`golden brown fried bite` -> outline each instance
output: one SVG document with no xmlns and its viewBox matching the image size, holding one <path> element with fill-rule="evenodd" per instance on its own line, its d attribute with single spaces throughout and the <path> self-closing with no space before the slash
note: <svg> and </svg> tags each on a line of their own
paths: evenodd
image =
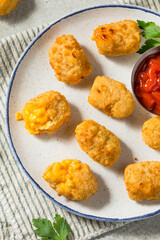
<svg viewBox="0 0 160 240">
<path fill-rule="evenodd" d="M 45 171 L 43 175 L 43 178 L 49 183 L 50 187 L 57 191 L 58 196 L 64 195 L 68 198 L 72 200 L 86 200 L 97 191 L 98 186 L 97 181 L 87 164 L 85 164 L 78 160 L 66 159 L 68 160 L 64 160 L 61 162 L 56 162 L 49 166 L 48 167 Z"/>
<path fill-rule="evenodd" d="M 146 162 L 140 162 L 135 164 L 131 164 L 126 167 L 124 174 L 124 180 L 128 194 L 131 200 L 139 201 L 143 201 L 145 199 L 149 200 L 154 199 L 159 199 L 160 197 L 160 186 L 160 162 L 156 161 L 148 161 Z"/>
<path fill-rule="evenodd" d="M 19 1 L 20 0 L 0 0 L 0 15 L 5 15 L 10 13 L 16 6 Z"/>
<path fill-rule="evenodd" d="M 103 126 L 92 120 L 86 120 L 81 123 L 77 126 L 75 131 L 76 133 L 76 138 L 82 150 L 86 152 L 92 159 L 93 160 L 105 166 L 109 167 L 113 165 L 118 159 L 120 155 L 121 151 L 120 142 L 117 136 L 116 136 L 111 132 L 108 130 Z"/>
<path fill-rule="evenodd" d="M 148 120 L 143 124 L 142 135 L 143 141 L 150 147 L 156 150 L 160 151 L 160 117 L 158 116 L 159 117 L 155 117 Z"/>
<path fill-rule="evenodd" d="M 29 132 L 31 134 L 39 134 L 46 133 L 50 134 L 54 132 L 64 123 L 69 121 L 70 115 L 70 108 L 68 103 L 65 97 L 58 92 L 56 91 L 51 90 L 43 93 L 32 99 L 27 102 L 22 110 L 22 113 L 17 112 L 16 115 L 16 120 L 24 120 L 25 122 L 25 127 Z"/>
<path fill-rule="evenodd" d="M 88 102 L 93 106 L 98 109 L 102 111 L 109 116 L 111 116 L 117 118 L 123 118 L 128 116 L 131 115 L 134 109 L 135 102 L 134 101 L 132 95 L 128 89 L 127 91 L 125 84 L 122 83 L 104 76 L 97 76 L 95 80 L 92 87 L 88 98 Z"/>
<path fill-rule="evenodd" d="M 100 26 L 95 29 L 92 38 L 93 41 L 96 41 L 96 43 L 99 53 L 108 56 L 112 56 L 127 55 L 135 52 L 139 50 L 140 40 L 141 42 L 140 31 L 137 22 L 136 22 L 132 20 L 123 20 L 125 21 L 120 21 L 115 23 L 105 24 Z"/>
<path fill-rule="evenodd" d="M 70 35 L 64 35 L 60 37 L 58 37 L 53 45 L 49 50 L 49 55 L 50 63 L 56 74 L 56 76 L 58 80 L 66 83 L 75 84 L 81 81 L 84 77 L 89 75 L 92 71 L 91 65 L 87 57 L 84 52 L 84 51 L 73 35 L 69 34 Z"/>
</svg>

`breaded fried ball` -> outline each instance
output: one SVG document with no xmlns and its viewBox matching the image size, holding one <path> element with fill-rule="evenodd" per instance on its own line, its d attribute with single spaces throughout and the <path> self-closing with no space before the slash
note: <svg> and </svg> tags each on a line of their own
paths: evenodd
<svg viewBox="0 0 160 240">
<path fill-rule="evenodd" d="M 158 116 L 159 117 L 155 117 L 148 120 L 144 123 L 142 131 L 142 137 L 144 142 L 150 147 L 156 150 L 160 151 L 160 117 Z"/>
<path fill-rule="evenodd" d="M 10 13 L 16 6 L 19 1 L 20 0 L 0 0 L 0 15 L 6 15 Z"/>
<path fill-rule="evenodd" d="M 109 116 L 111 116 L 117 118 L 123 118 L 128 116 L 131 115 L 134 109 L 135 102 L 134 101 L 132 95 L 128 89 L 127 91 L 125 84 L 122 83 L 104 76 L 97 76 L 95 80 L 92 87 L 88 98 L 88 102 L 93 106 L 98 109 L 102 111 Z"/>
<path fill-rule="evenodd" d="M 124 180 L 128 194 L 131 200 L 139 201 L 143 201 L 145 199 L 149 200 L 154 199 L 160 199 L 160 196 L 158 196 L 160 193 L 160 162 L 156 161 L 149 161 L 145 162 L 140 162 L 135 164 L 131 164 L 126 167 L 124 174 Z"/>
<path fill-rule="evenodd" d="M 76 135 L 77 142 L 78 142 L 82 150 L 86 152 L 92 159 L 93 160 L 101 164 L 102 165 L 109 167 L 113 165 L 118 159 L 120 155 L 121 151 L 120 142 L 117 136 L 115 136 L 112 132 L 108 130 L 103 126 L 92 120 L 86 120 L 81 123 L 77 126 L 75 131 Z"/>
<path fill-rule="evenodd" d="M 68 160 L 64 160 L 61 162 L 56 162 L 49 166 L 48 167 L 45 171 L 43 175 L 43 178 L 49 183 L 50 187 L 57 191 L 58 196 L 64 195 L 68 198 L 72 200 L 86 200 L 90 198 L 97 190 L 98 186 L 97 181 L 87 164 L 85 164 L 78 160 L 66 159 Z"/>
<path fill-rule="evenodd" d="M 135 52 L 139 50 L 140 40 L 141 42 L 140 31 L 137 22 L 136 22 L 132 20 L 123 20 L 125 21 L 120 21 L 115 23 L 105 24 L 100 26 L 95 29 L 92 38 L 93 41 L 96 41 L 96 43 L 99 53 L 108 56 L 114 56 L 127 55 Z"/>
<path fill-rule="evenodd" d="M 70 108 L 68 103 L 65 97 L 58 92 L 56 91 L 51 90 L 43 93 L 32 99 L 27 102 L 22 110 L 22 113 L 17 112 L 16 115 L 16 121 L 23 120 L 25 121 L 25 127 L 29 132 L 31 134 L 39 134 L 46 133 L 50 134 L 54 132 L 64 123 L 69 121 L 70 115 Z"/>
<path fill-rule="evenodd" d="M 84 51 L 73 35 L 69 34 L 70 35 L 64 35 L 60 37 L 58 37 L 53 45 L 49 50 L 49 55 L 50 63 L 56 74 L 56 76 L 58 80 L 63 82 L 72 84 L 76 84 L 81 81 L 84 77 L 89 75 L 92 71 L 91 65 L 87 57 L 84 52 Z"/>
</svg>

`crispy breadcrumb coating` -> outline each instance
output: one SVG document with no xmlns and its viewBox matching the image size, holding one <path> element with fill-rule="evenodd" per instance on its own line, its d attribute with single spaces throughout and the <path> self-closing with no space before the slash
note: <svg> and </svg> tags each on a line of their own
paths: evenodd
<svg viewBox="0 0 160 240">
<path fill-rule="evenodd" d="M 160 117 L 158 116 L 159 117 L 155 117 L 148 120 L 143 124 L 142 135 L 142 137 L 145 143 L 150 147 L 156 150 L 160 151 Z"/>
<path fill-rule="evenodd" d="M 64 195 L 68 198 L 72 200 L 86 200 L 90 198 L 97 190 L 98 186 L 97 181 L 87 164 L 85 164 L 78 160 L 66 159 L 68 160 L 64 160 L 61 162 L 56 162 L 49 166 L 48 167 L 45 171 L 43 175 L 43 178 L 49 183 L 50 187 L 57 191 L 58 196 Z"/>
<path fill-rule="evenodd" d="M 159 197 L 160 191 L 160 162 L 156 161 L 148 161 L 146 162 L 141 162 L 133 164 L 128 165 L 125 170 L 124 175 L 124 180 L 130 199 L 137 201 L 142 201 L 145 199 L 149 200 L 154 199 L 160 199 L 160 195 Z"/>
<path fill-rule="evenodd" d="M 118 159 L 120 155 L 121 151 L 120 142 L 117 136 L 116 136 L 111 132 L 108 130 L 103 126 L 92 120 L 86 120 L 81 123 L 77 126 L 75 131 L 76 133 L 76 138 L 82 150 L 86 152 L 92 159 L 93 160 L 105 166 L 109 167 L 113 165 Z"/>
<path fill-rule="evenodd" d="M 22 110 L 22 113 L 17 112 L 16 115 L 16 120 L 24 120 L 25 122 L 25 127 L 29 132 L 31 134 L 37 134 L 46 133 L 50 134 L 54 132 L 64 123 L 69 121 L 70 117 L 70 108 L 68 103 L 65 97 L 58 92 L 56 91 L 51 90 L 43 93 L 32 99 L 27 102 Z"/>
<path fill-rule="evenodd" d="M 117 118 L 122 118 L 131 115 L 134 109 L 135 103 L 133 99 L 132 95 L 128 89 L 127 91 L 125 84 L 122 83 L 109 78 L 104 76 L 97 76 L 95 80 L 91 89 L 88 99 L 88 101 L 91 105 L 107 114 L 109 116 L 111 116 Z"/>
<path fill-rule="evenodd" d="M 100 26 L 94 30 L 94 33 L 92 39 L 94 41 L 96 41 L 96 43 L 99 53 L 108 56 L 112 56 L 127 55 L 135 52 L 139 50 L 140 40 L 141 42 L 140 31 L 140 30 L 136 21 L 131 20 L 123 20 L 125 21 L 120 21 L 115 23 L 105 24 Z"/>
<path fill-rule="evenodd" d="M 10 13 L 16 6 L 19 1 L 20 0 L 0 0 L 0 15 L 5 15 Z"/>
<path fill-rule="evenodd" d="M 73 35 L 69 34 L 70 35 L 64 35 L 60 37 L 58 37 L 53 45 L 49 50 L 49 55 L 50 63 L 56 74 L 57 79 L 60 81 L 72 84 L 76 84 L 81 81 L 84 77 L 89 75 L 92 71 L 91 65 L 87 57 L 84 52 L 84 51 Z"/>
</svg>

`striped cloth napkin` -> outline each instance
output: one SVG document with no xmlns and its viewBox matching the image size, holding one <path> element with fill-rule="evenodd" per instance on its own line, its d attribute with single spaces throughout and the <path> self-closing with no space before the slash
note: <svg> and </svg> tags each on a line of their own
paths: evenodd
<svg viewBox="0 0 160 240">
<path fill-rule="evenodd" d="M 64 210 L 44 196 L 35 187 L 28 179 L 14 158 L 11 151 L 7 137 L 5 125 L 5 100 L 8 86 L 11 74 L 20 56 L 28 45 L 38 34 L 46 26 L 39 27 L 13 35 L 4 39 L 0 40 L 0 240 L 15 240 L 13 239 L 22 240 L 31 240 L 38 239 L 34 233 L 32 225 L 32 219 L 40 217 L 50 219 L 52 222 L 55 214 L 59 214 L 65 218 L 69 224 L 72 231 L 68 239 L 84 240 L 89 239 L 124 225 L 126 223 L 106 222 L 86 219 L 70 213 Z M 150 0 L 135 0 L 131 1 L 125 0 L 117 0 L 116 3 L 141 5 L 159 11 L 159 0 L 152 1 Z"/>
</svg>

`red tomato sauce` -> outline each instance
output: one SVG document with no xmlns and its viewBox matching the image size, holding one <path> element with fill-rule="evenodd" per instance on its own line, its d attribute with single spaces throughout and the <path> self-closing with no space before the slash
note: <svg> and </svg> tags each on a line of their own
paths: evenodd
<svg viewBox="0 0 160 240">
<path fill-rule="evenodd" d="M 142 63 L 135 76 L 134 89 L 136 95 L 138 99 L 145 108 L 152 112 L 160 115 L 160 55 L 155 55 L 150 58 Z"/>
</svg>

